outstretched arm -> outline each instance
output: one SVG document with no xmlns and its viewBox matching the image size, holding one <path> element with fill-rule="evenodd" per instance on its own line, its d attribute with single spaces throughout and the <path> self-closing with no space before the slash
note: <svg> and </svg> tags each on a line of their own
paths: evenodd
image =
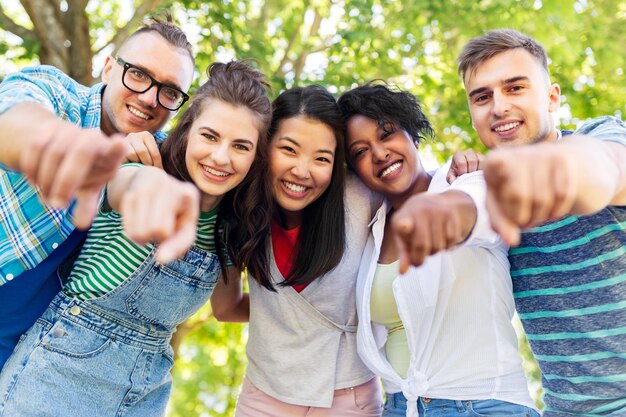
<svg viewBox="0 0 626 417">
<path fill-rule="evenodd" d="M 126 150 L 123 137 L 119 135 L 108 137 L 99 130 L 81 128 L 63 120 L 39 104 L 29 102 L 16 105 L 0 115 L 0 163 L 13 170 L 23 173 L 30 182 L 39 187 L 44 200 L 54 208 L 60 209 L 66 206 L 74 196 L 79 201 L 74 214 L 74 223 L 79 227 L 84 228 L 88 227 L 97 210 L 97 206 L 102 186 L 113 177 L 124 157 Z"/>
<path fill-rule="evenodd" d="M 626 205 L 626 146 L 620 143 L 599 140 L 589 136 L 580 135 L 570 137 L 557 143 L 547 143 L 494 151 L 489 154 L 485 166 L 485 176 L 488 186 L 487 204 L 493 228 L 511 245 L 519 244 L 520 230 L 536 226 L 546 221 L 553 220 L 568 214 L 577 214 L 584 215 L 596 212 L 609 205 Z"/>
<path fill-rule="evenodd" d="M 218 321 L 231 322 L 248 322 L 250 314 L 249 295 L 242 292 L 242 282 L 241 275 L 237 269 L 233 267 L 227 268 L 228 280 L 228 284 L 224 283 L 223 279 L 220 279 L 216 285 L 210 301 L 214 315 Z"/>
<path fill-rule="evenodd" d="M 107 198 L 110 206 L 122 215 L 125 233 L 138 244 L 145 244 L 151 241 L 159 243 L 156 258 L 159 263 L 167 263 L 183 255 L 195 243 L 199 209 L 200 193 L 194 185 L 177 180 L 158 168 L 147 166 L 123 166 L 107 187 Z"/>
</svg>

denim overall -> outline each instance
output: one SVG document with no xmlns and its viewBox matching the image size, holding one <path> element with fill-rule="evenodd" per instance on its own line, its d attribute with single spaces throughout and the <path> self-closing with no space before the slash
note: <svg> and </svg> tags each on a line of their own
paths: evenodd
<svg viewBox="0 0 626 417">
<path fill-rule="evenodd" d="M 173 365 L 173 353 L 169 343 L 176 326 L 184 321 L 207 302 L 220 275 L 220 265 L 216 255 L 193 247 L 183 258 L 164 265 L 155 265 L 153 250 L 147 260 L 120 286 L 100 298 L 87 301 L 79 301 L 59 293 L 42 316 L 24 336 L 0 374 L 0 417 L 151 417 L 164 415 L 171 388 L 170 371 Z"/>
</svg>

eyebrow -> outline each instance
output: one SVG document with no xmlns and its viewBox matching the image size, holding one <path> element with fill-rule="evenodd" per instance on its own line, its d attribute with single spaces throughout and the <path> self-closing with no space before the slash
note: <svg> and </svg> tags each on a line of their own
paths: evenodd
<svg viewBox="0 0 626 417">
<path fill-rule="evenodd" d="M 220 133 L 210 127 L 206 126 L 201 126 L 197 129 L 200 130 L 207 130 L 213 135 L 219 138 L 221 138 L 221 137 Z"/>
<path fill-rule="evenodd" d="M 500 85 L 505 85 L 515 83 L 521 81 L 529 81 L 529 78 L 526 76 L 516 76 L 503 80 Z M 479 87 L 479 88 L 472 90 L 468 95 L 470 98 L 478 94 L 480 94 L 485 92 L 490 91 L 490 89 L 486 87 Z"/>
<path fill-rule="evenodd" d="M 358 139 L 360 140 L 356 140 L 353 142 L 348 146 L 348 150 L 351 151 L 352 148 L 357 145 L 361 143 L 361 142 L 365 142 L 365 141 Z"/>
<path fill-rule="evenodd" d="M 293 144 L 299 148 L 303 147 L 296 141 L 290 137 L 289 136 L 285 136 L 278 139 L 281 140 L 285 140 L 292 143 Z M 320 153 L 324 153 L 329 154 L 334 157 L 334 152 L 324 149 L 321 149 L 314 151 Z"/>
<path fill-rule="evenodd" d="M 201 126 L 200 125 L 199 130 L 207 130 L 213 135 L 219 138 L 221 138 L 221 137 L 220 133 L 210 127 L 206 126 Z M 242 142 L 247 143 L 251 146 L 254 147 L 255 145 L 253 141 L 248 139 L 242 138 L 238 138 L 233 140 L 240 143 Z"/>
<path fill-rule="evenodd" d="M 152 77 L 152 78 L 156 79 L 156 77 L 153 72 L 142 66 L 127 61 L 125 62 L 131 65 L 131 66 L 136 68 L 146 73 Z M 162 84 L 169 87 L 174 88 L 178 90 L 183 91 L 181 87 L 172 82 L 168 81 L 163 82 L 159 81 Z"/>
<path fill-rule="evenodd" d="M 246 143 L 253 148 L 255 147 L 255 145 L 252 140 L 247 139 L 239 138 L 234 140 L 239 143 Z"/>
</svg>

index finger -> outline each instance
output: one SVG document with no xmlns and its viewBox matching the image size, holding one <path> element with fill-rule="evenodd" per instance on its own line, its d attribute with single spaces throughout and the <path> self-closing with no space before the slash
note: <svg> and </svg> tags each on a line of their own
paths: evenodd
<svg viewBox="0 0 626 417">
<path fill-rule="evenodd" d="M 503 213 L 496 198 L 492 192 L 488 190 L 486 198 L 486 207 L 490 217 L 490 222 L 494 231 L 498 233 L 506 244 L 510 246 L 518 246 L 520 239 L 520 231 L 519 227 L 509 220 Z"/>
<path fill-rule="evenodd" d="M 404 217 L 394 217 L 392 220 L 392 228 L 395 241 L 399 256 L 400 265 L 399 270 L 401 274 L 406 273 L 410 265 L 410 239 L 413 232 L 414 226 L 412 219 L 409 217 Z M 395 214 L 398 216 L 399 212 Z"/>
<path fill-rule="evenodd" d="M 199 209 L 197 204 L 185 204 L 184 210 L 177 220 L 176 228 L 175 232 L 162 242 L 157 249 L 156 259 L 159 264 L 166 264 L 181 256 L 192 246 L 196 239 L 197 221 L 199 214 Z"/>
<path fill-rule="evenodd" d="M 152 159 L 152 165 L 159 168 L 163 168 L 161 154 L 157 143 L 155 138 L 151 135 L 146 135 L 141 138 L 148 151 Z"/>
</svg>

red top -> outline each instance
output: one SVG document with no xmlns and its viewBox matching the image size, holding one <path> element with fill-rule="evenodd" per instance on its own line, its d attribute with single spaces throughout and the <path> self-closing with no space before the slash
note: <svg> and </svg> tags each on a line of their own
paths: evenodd
<svg viewBox="0 0 626 417">
<path fill-rule="evenodd" d="M 300 228 L 300 226 L 293 229 L 287 230 L 283 228 L 274 220 L 271 226 L 271 238 L 275 261 L 280 273 L 286 278 L 293 267 L 293 263 L 298 253 L 298 249 L 296 244 Z M 307 285 L 305 284 L 293 286 L 293 287 L 297 292 L 301 292 Z"/>
</svg>

